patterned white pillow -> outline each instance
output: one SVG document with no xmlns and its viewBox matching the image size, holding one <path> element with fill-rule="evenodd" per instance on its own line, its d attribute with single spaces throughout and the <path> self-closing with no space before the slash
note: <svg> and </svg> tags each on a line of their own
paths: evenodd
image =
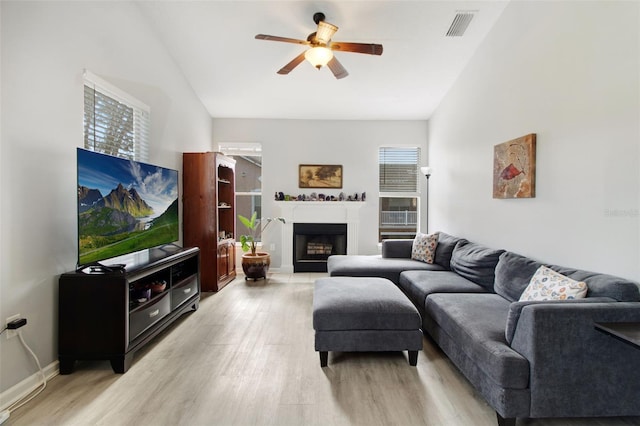
<svg viewBox="0 0 640 426">
<path fill-rule="evenodd" d="M 531 281 L 522 294 L 519 300 L 520 301 L 563 300 L 585 298 L 587 293 L 588 288 L 586 282 L 576 281 L 561 274 L 545 266 L 540 266 L 531 279 Z"/>
<path fill-rule="evenodd" d="M 414 239 L 412 247 L 411 259 L 433 264 L 434 262 L 438 238 L 438 234 L 428 234 L 418 233 Z"/>
</svg>

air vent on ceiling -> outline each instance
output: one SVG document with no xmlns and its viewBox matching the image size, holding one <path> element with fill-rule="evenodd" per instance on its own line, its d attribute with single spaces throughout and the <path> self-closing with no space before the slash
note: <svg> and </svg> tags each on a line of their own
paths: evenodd
<svg viewBox="0 0 640 426">
<path fill-rule="evenodd" d="M 447 37 L 458 37 L 463 36 L 469 24 L 475 15 L 476 11 L 458 11 L 455 16 L 451 25 L 446 34 Z"/>
</svg>

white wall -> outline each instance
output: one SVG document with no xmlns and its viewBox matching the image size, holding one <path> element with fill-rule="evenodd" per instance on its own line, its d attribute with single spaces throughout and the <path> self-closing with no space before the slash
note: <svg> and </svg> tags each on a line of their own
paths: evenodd
<svg viewBox="0 0 640 426">
<path fill-rule="evenodd" d="M 151 106 L 151 145 L 149 162 L 181 170 L 181 151 L 211 151 L 212 122 L 210 117 L 133 4 L 120 2 L 1 2 L 1 88 L 2 150 L 0 173 L 1 191 L 0 321 L 18 312 L 29 320 L 22 333 L 45 367 L 57 359 L 57 278 L 60 273 L 74 269 L 76 262 L 76 148 L 83 145 L 83 69 L 87 69 Z M 17 339 L 8 340 L 0 338 L 0 393 L 36 372 L 34 364 Z"/>
<path fill-rule="evenodd" d="M 640 111 L 639 58 L 640 4 L 636 2 L 564 2 L 512 1 L 430 121 L 430 159 L 434 172 L 431 178 L 431 228 L 444 230 L 490 246 L 508 249 L 548 262 L 603 272 L 640 280 Z M 502 200 L 492 199 L 493 146 L 529 133 L 537 133 L 537 196 L 532 199 Z"/>
<path fill-rule="evenodd" d="M 281 191 L 287 194 L 309 194 L 313 192 L 338 195 L 342 191 L 347 195 L 366 192 L 368 197 L 365 206 L 360 209 L 360 216 L 358 249 L 361 254 L 374 254 L 378 252 L 377 242 L 378 216 L 378 148 L 382 146 L 420 146 L 422 153 L 422 160 L 426 165 L 427 121 L 344 121 L 233 119 L 214 118 L 214 143 L 229 142 L 261 142 L 263 151 L 263 216 L 268 217 L 281 215 L 274 201 L 275 193 Z M 298 188 L 298 164 L 343 164 L 343 189 L 327 191 Z M 273 268 L 279 268 L 282 262 L 280 258 L 281 242 L 280 230 L 273 226 L 264 235 L 265 244 L 276 244 L 275 250 L 271 251 Z"/>
</svg>

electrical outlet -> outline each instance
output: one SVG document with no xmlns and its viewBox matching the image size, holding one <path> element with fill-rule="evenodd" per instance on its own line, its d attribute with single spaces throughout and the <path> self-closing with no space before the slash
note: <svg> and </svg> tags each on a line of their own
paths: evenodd
<svg viewBox="0 0 640 426">
<path fill-rule="evenodd" d="M 276 250 L 275 249 L 275 245 L 276 244 L 272 243 L 271 242 L 269 250 L 272 251 Z"/>
<path fill-rule="evenodd" d="M 6 332 L 6 338 L 9 339 L 15 337 L 17 334 L 17 330 L 14 330 L 8 329 L 4 332 Z M 19 319 L 22 316 L 19 314 L 17 314 L 7 318 L 5 323 L 5 327 L 12 321 Z"/>
</svg>

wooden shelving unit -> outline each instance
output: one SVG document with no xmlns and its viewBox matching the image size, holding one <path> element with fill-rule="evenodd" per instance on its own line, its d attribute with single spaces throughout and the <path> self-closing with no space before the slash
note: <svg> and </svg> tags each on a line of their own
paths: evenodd
<svg viewBox="0 0 640 426">
<path fill-rule="evenodd" d="M 208 152 L 204 153 L 183 153 L 183 216 L 184 220 L 183 239 L 185 245 L 200 247 L 202 260 L 201 269 L 202 291 L 218 291 L 235 278 L 235 160 L 218 152 Z"/>
</svg>

